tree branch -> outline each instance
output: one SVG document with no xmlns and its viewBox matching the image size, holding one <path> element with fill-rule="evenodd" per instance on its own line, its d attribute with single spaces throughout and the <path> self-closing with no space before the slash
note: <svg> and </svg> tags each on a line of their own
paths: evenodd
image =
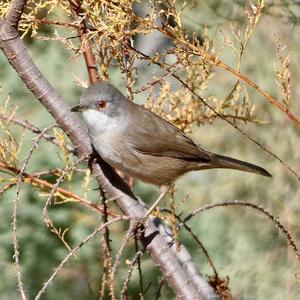
<svg viewBox="0 0 300 300">
<path fill-rule="evenodd" d="M 6 30 L 11 33 L 14 34 L 18 28 L 18 25 L 25 8 L 27 3 L 27 0 L 15 0 L 17 1 L 13 1 L 9 12 L 6 21 L 6 26 L 7 26 Z"/>
<path fill-rule="evenodd" d="M 84 20 L 81 20 L 81 21 L 78 28 L 77 29 L 81 45 L 82 52 L 84 57 L 88 72 L 89 79 L 91 83 L 96 83 L 99 79 L 99 77 L 94 56 L 91 48 L 90 41 L 86 39 L 86 37 L 87 29 L 85 25 Z M 75 0 L 69 0 L 73 14 L 76 18 L 82 14 L 81 4 Z"/>
<path fill-rule="evenodd" d="M 2 113 L 0 113 L 0 118 L 6 121 L 11 122 L 29 130 L 36 134 L 40 134 L 42 131 L 37 127 L 31 124 L 26 120 L 20 119 L 21 118 L 16 118 L 12 116 L 8 116 Z M 68 144 L 66 145 L 62 145 L 62 143 L 53 136 L 47 133 L 46 133 L 41 137 L 44 139 L 50 142 L 59 147 L 65 147 L 66 150 L 71 153 L 76 154 L 76 148 L 72 145 Z"/>
<path fill-rule="evenodd" d="M 289 244 L 297 258 L 297 259 L 300 263 L 300 251 L 295 241 L 295 240 L 289 231 L 281 222 L 281 221 L 265 208 L 260 205 L 255 204 L 253 203 L 240 201 L 238 200 L 233 200 L 235 201 L 222 202 L 211 204 L 206 205 L 195 210 L 188 214 L 179 225 L 179 227 L 184 226 L 184 224 L 190 220 L 191 218 L 200 213 L 213 208 L 219 207 L 240 206 L 249 207 L 253 209 L 258 211 L 268 217 L 271 221 L 275 223 L 276 227 L 284 234 Z"/>
<path fill-rule="evenodd" d="M 68 190 L 59 187 L 57 188 L 56 189 L 57 193 L 64 197 L 66 197 L 70 199 L 73 199 L 92 209 L 97 211 L 98 212 L 103 212 L 103 208 L 101 205 L 92 203 L 92 202 L 86 199 L 81 197 L 74 193 Z M 52 190 L 54 186 L 54 185 L 45 180 L 36 177 L 31 174 L 24 172 L 23 171 L 21 180 L 26 183 L 26 182 L 31 184 L 31 185 L 39 187 L 42 190 Z M 0 160 L 0 168 L 3 169 L 7 170 L 14 173 L 15 175 L 19 174 L 21 170 L 12 166 L 10 166 L 4 162 Z M 107 214 L 114 217 L 118 216 L 116 213 L 112 212 L 107 212 Z M 12 183 L 13 185 L 17 183 Z"/>
<path fill-rule="evenodd" d="M 0 46 L 4 54 L 12 66 L 23 80 L 27 87 L 55 119 L 68 136 L 72 142 L 78 149 L 78 153 L 82 156 L 89 156 L 92 152 L 92 148 L 86 128 L 75 114 L 70 112 L 70 108 L 50 84 L 36 66 L 30 57 L 25 47 L 23 42 L 18 35 L 16 30 L 10 33 L 10 38 L 8 39 L 9 34 L 6 22 L 0 20 Z M 148 220 L 145 231 L 144 242 L 154 262 L 161 270 L 178 299 L 203 299 L 199 294 L 196 288 L 187 275 L 174 254 L 170 249 L 165 239 L 159 234 L 158 230 L 152 221 Z M 113 198 L 127 216 L 131 218 L 140 218 L 145 215 L 146 211 L 144 207 L 138 203 L 127 185 L 112 169 L 112 168 L 100 158 L 91 164 L 91 168 L 94 175 L 100 186 Z"/>
</svg>

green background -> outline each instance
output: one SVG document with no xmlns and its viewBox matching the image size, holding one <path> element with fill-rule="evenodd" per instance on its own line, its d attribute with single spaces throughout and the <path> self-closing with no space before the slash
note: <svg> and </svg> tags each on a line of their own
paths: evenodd
<svg viewBox="0 0 300 300">
<path fill-rule="evenodd" d="M 214 208 L 197 216 L 189 223 L 207 249 L 221 277 L 229 277 L 231 291 L 235 299 L 299 299 L 300 289 L 297 274 L 300 270 L 296 257 L 287 244 L 287 240 L 271 221 L 257 212 L 245 207 Z M 206 149 L 262 165 L 274 175 L 272 179 L 235 171 L 215 170 L 189 173 L 177 181 L 176 201 L 180 202 L 188 194 L 187 199 L 179 210 L 185 213 L 210 203 L 235 200 L 247 201 L 264 206 L 282 221 L 298 242 L 300 237 L 299 218 L 299 182 L 283 165 L 223 121 L 219 120 L 192 130 L 191 137 Z M 261 87 L 280 100 L 281 96 L 274 79 L 274 64 L 277 64 L 275 34 L 279 37 L 291 55 L 290 69 L 292 77 L 291 110 L 299 115 L 300 77 L 299 25 L 300 7 L 291 1 L 280 1 L 275 5 L 269 0 L 265 12 L 246 50 L 241 69 Z M 26 290 L 31 299 L 67 253 L 66 247 L 46 228 L 42 218 L 42 209 L 47 198 L 36 189 L 22 183 L 18 225 L 21 266 Z M 97 299 L 102 270 L 102 239 L 98 236 L 80 250 L 76 258 L 72 258 L 45 294 L 44 299 Z M 251 99 L 256 105 L 256 116 L 269 122 L 265 125 L 239 124 L 247 133 L 259 140 L 299 173 L 300 172 L 299 131 L 283 113 L 270 104 L 253 89 L 247 88 Z M 33 59 L 45 76 L 71 106 L 77 104 L 82 90 L 74 82 L 74 76 L 88 80 L 82 57 L 70 61 L 71 54 L 58 42 L 26 39 L 26 44 Z M 231 21 L 242 30 L 245 26 L 244 1 L 210 1 L 198 1 L 197 7 L 184 14 L 183 25 L 187 31 L 198 31 L 204 24 L 208 25 L 210 35 L 215 38 L 216 47 L 221 47 L 223 40 L 220 28 L 229 35 Z M 29 92 L 1 52 L 0 59 L 1 105 L 10 94 L 12 105 L 19 105 L 17 116 L 24 118 L 40 128 L 46 127 L 54 121 L 48 113 Z M 12 232 L 12 210 L 15 189 L 0 196 L 0 299 L 19 299 L 13 257 Z M 52 206 L 49 210 L 57 228 L 69 228 L 66 238 L 70 245 L 75 245 L 91 232 L 101 220 L 99 215 L 75 203 Z M 26 171 L 33 172 L 56 167 L 64 168 L 64 162 L 56 147 L 42 140 Z M 190 236 L 182 232 L 179 237 L 190 251 L 202 274 L 213 275 L 205 257 Z M 142 261 L 145 286 L 152 282 L 145 299 L 152 297 L 161 274 L 145 254 Z M 213 83 L 213 93 L 226 96 L 236 79 L 223 70 L 217 70 Z M 128 226 L 124 223 L 111 226 L 111 239 L 115 255 Z M 136 193 L 149 203 L 156 198 L 158 191 L 156 187 L 137 182 Z M 131 241 L 117 273 L 118 284 L 122 284 L 127 272 L 125 260 L 133 257 L 134 246 Z M 82 194 L 82 176 L 74 176 L 71 182 L 66 181 L 61 185 L 66 188 L 71 186 L 74 191 Z M 31 146 L 33 134 L 26 132 L 19 164 L 20 167 Z M 117 69 L 112 69 L 110 80 L 124 91 L 124 80 Z M 135 270 L 130 287 L 132 299 L 138 299 L 138 275 Z M 226 48 L 220 58 L 233 67 L 234 55 Z M 98 202 L 98 192 L 91 190 L 87 197 L 93 201 Z M 173 299 L 173 294 L 164 287 L 162 299 Z M 139 76 L 146 76 L 140 80 L 151 77 L 151 70 L 146 68 Z M 15 126 L 11 126 L 18 138 L 22 132 Z M 96 183 L 92 182 L 90 187 L 95 189 Z M 50 35 L 54 29 L 47 27 Z M 49 181 L 56 182 L 50 176 Z M 145 100 L 140 97 L 139 102 Z"/>
</svg>

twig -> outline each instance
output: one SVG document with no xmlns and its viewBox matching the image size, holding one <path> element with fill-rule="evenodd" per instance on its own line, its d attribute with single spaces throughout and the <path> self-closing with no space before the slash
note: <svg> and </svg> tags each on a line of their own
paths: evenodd
<svg viewBox="0 0 300 300">
<path fill-rule="evenodd" d="M 200 247 L 203 252 L 205 255 L 209 263 L 213 270 L 214 274 L 215 277 L 219 277 L 218 273 L 210 256 L 207 250 L 199 239 L 194 233 L 190 227 L 184 223 L 183 224 L 184 228 L 189 232 L 192 237 Z"/>
<path fill-rule="evenodd" d="M 46 19 L 31 19 L 29 20 L 23 20 L 19 23 L 34 23 L 39 24 L 54 25 L 66 27 L 77 29 L 81 28 L 80 27 L 79 25 L 72 23 L 70 23 L 58 21 Z"/>
<path fill-rule="evenodd" d="M 81 158 L 76 161 L 75 161 L 73 165 L 67 168 L 62 172 L 61 176 L 57 179 L 55 184 L 53 185 L 49 196 L 44 206 L 43 210 L 43 214 L 45 214 L 47 210 L 47 208 L 52 199 L 54 195 L 54 194 L 58 188 L 60 183 L 61 183 L 68 172 L 69 172 L 76 167 L 77 163 L 78 164 L 86 158 L 83 158 L 85 157 Z"/>
<path fill-rule="evenodd" d="M 96 83 L 99 79 L 99 77 L 96 65 L 95 58 L 93 54 L 91 46 L 90 41 L 86 39 L 87 28 L 86 27 L 84 21 L 84 19 L 82 19 L 79 24 L 79 28 L 77 28 L 78 33 L 81 44 L 81 48 L 83 53 L 87 69 L 90 82 L 92 83 Z M 69 0 L 73 14 L 76 17 L 82 15 L 82 10 L 80 2 L 76 0 Z"/>
<path fill-rule="evenodd" d="M 238 206 L 244 206 L 252 208 L 258 211 L 267 216 L 270 220 L 276 224 L 276 225 L 286 237 L 288 241 L 288 242 L 296 256 L 299 262 L 300 262 L 300 252 L 293 237 L 286 227 L 281 223 L 277 217 L 276 217 L 266 209 L 260 205 L 257 205 L 252 203 L 235 200 L 235 201 L 222 202 L 208 205 L 205 206 L 197 209 L 192 212 L 186 217 L 184 218 L 182 222 L 179 226 L 183 226 L 183 224 L 190 220 L 190 219 L 196 215 L 209 209 L 215 208 L 217 207 Z"/>
<path fill-rule="evenodd" d="M 252 137 L 244 131 L 233 122 L 219 113 L 208 103 L 200 96 L 190 88 L 188 84 L 180 78 L 180 77 L 173 73 L 171 73 L 172 78 L 173 77 L 178 81 L 187 89 L 200 101 L 207 107 L 216 115 L 239 131 L 241 134 L 250 140 L 254 143 L 259 147 L 272 156 L 277 160 L 285 167 L 300 181 L 300 175 L 278 156 L 261 143 Z M 145 59 L 150 61 L 159 66 L 168 72 L 168 68 L 167 68 L 161 63 L 157 61 L 152 60 L 151 57 L 134 48 L 135 47 L 131 47 L 131 49 L 140 55 Z"/>
<path fill-rule="evenodd" d="M 62 169 L 58 168 L 53 168 L 55 169 L 50 169 L 42 171 L 40 171 L 30 174 L 33 176 L 37 178 L 39 178 L 43 176 L 48 176 L 50 175 L 55 176 L 59 176 L 63 171 Z M 78 169 L 74 170 L 77 172 L 78 172 Z"/>
<path fill-rule="evenodd" d="M 37 127 L 31 124 L 26 120 L 20 119 L 21 118 L 16 118 L 12 116 L 6 116 L 5 114 L 1 113 L 0 114 L 0 118 L 8 122 L 12 122 L 18 125 L 31 131 L 36 134 L 40 134 L 42 131 Z M 44 139 L 50 142 L 59 147 L 65 147 L 66 150 L 71 153 L 76 154 L 76 148 L 72 145 L 62 145 L 60 141 L 58 140 L 53 136 L 46 133 L 43 136 Z"/>
<path fill-rule="evenodd" d="M 109 232 L 108 226 L 104 228 L 103 237 L 103 256 L 104 254 L 103 261 L 104 261 L 103 266 L 102 282 L 100 292 L 99 300 L 104 299 L 105 295 L 105 290 L 107 279 L 108 276 L 109 278 L 110 295 L 114 295 L 114 291 L 110 288 L 112 287 L 110 277 L 111 279 L 112 265 L 112 259 L 110 243 Z M 100 186 L 100 192 L 101 202 L 103 207 L 102 222 L 105 223 L 108 221 L 107 218 L 108 217 L 107 213 L 107 209 L 106 196 L 104 192 Z"/>
<path fill-rule="evenodd" d="M 102 206 L 97 205 L 86 199 L 79 196 L 71 191 L 66 190 L 58 187 L 56 190 L 60 194 L 71 199 L 77 200 L 79 202 L 88 207 L 89 207 L 98 212 L 102 212 L 103 210 Z M 49 183 L 48 181 L 37 178 L 34 176 L 25 172 L 23 172 L 21 180 L 24 182 L 27 182 L 26 179 L 33 185 L 36 185 L 41 189 L 53 190 L 53 184 Z M 2 168 L 10 171 L 16 174 L 20 174 L 20 169 L 10 166 L 2 161 L 0 161 L 0 168 Z M 109 215 L 115 217 L 119 215 L 113 212 L 108 212 Z"/>
<path fill-rule="evenodd" d="M 118 251 L 118 253 L 116 255 L 115 261 L 110 275 L 111 277 L 110 281 L 111 281 L 112 288 L 110 289 L 114 290 L 113 285 L 114 285 L 114 281 L 115 273 L 120 262 L 121 257 L 124 250 L 129 241 L 132 236 L 132 234 L 136 227 L 139 222 L 140 221 L 132 220 L 131 219 L 130 225 L 123 240 L 122 241 L 120 248 Z"/>
<path fill-rule="evenodd" d="M 178 261 L 182 267 L 187 273 L 191 282 L 196 288 L 199 296 L 203 299 L 218 299 L 217 295 L 216 295 L 212 286 L 208 283 L 206 278 L 200 273 L 191 255 L 183 244 L 180 245 L 179 252 L 175 243 L 173 238 L 171 229 L 165 225 L 160 219 L 156 218 L 155 221 L 160 234 L 162 235 L 172 251 L 175 254 Z"/>
<path fill-rule="evenodd" d="M 137 259 L 137 265 L 139 277 L 140 293 L 140 295 L 144 296 L 143 278 L 142 273 L 142 269 L 140 256 L 138 256 Z M 138 237 L 135 231 L 134 235 L 135 249 L 136 253 L 138 253 L 140 251 L 138 245 Z"/>
<path fill-rule="evenodd" d="M 20 264 L 19 257 L 19 246 L 17 234 L 17 218 L 19 202 L 22 178 L 22 175 L 31 157 L 33 152 L 37 147 L 37 145 L 41 139 L 43 134 L 45 133 L 53 127 L 53 125 L 51 125 L 43 130 L 35 139 L 35 140 L 27 156 L 25 157 L 23 165 L 18 175 L 16 183 L 16 196 L 13 202 L 13 236 L 14 258 L 15 262 L 17 277 L 18 285 L 21 295 L 22 299 L 27 299 L 26 293 L 25 293 L 23 284 Z"/>
<path fill-rule="evenodd" d="M 203 252 L 207 259 L 209 263 L 213 270 L 215 276 L 218 277 L 219 277 L 218 273 L 208 252 L 208 251 L 200 240 L 193 232 L 191 228 L 181 219 L 179 215 L 175 214 L 176 219 L 181 223 L 177 226 L 177 231 L 183 226 L 186 230 L 196 242 L 199 246 Z M 162 212 L 166 212 L 171 215 L 174 213 L 170 210 L 165 208 L 160 208 L 161 213 Z"/>
<path fill-rule="evenodd" d="M 156 293 L 155 300 L 158 300 L 159 299 L 161 295 L 161 291 L 163 287 L 165 284 L 165 280 L 164 278 L 160 278 L 162 279 L 160 280 L 158 288 Z"/>
<path fill-rule="evenodd" d="M 176 215 L 175 198 L 174 196 L 175 192 L 175 188 L 174 186 L 170 189 L 169 194 L 169 201 L 171 214 L 170 215 L 170 223 L 171 223 L 173 239 L 175 243 L 176 247 L 176 251 L 179 251 L 180 249 L 180 243 L 178 239 L 178 233 L 176 223 Z"/>
<path fill-rule="evenodd" d="M 124 216 L 120 216 L 111 220 L 104 224 L 102 224 L 83 240 L 75 247 L 71 250 L 56 268 L 52 274 L 47 281 L 43 284 L 43 288 L 39 291 L 35 298 L 35 300 L 36 300 L 40 299 L 42 295 L 50 285 L 53 281 L 53 280 L 66 263 L 70 258 L 70 257 L 74 255 L 79 251 L 81 247 L 87 243 L 99 232 L 104 228 L 109 225 L 118 221 L 123 220 L 128 220 L 129 218 Z"/>
<path fill-rule="evenodd" d="M 143 252 L 139 250 L 135 255 L 130 264 L 127 274 L 126 279 L 124 281 L 121 292 L 121 297 L 119 297 L 123 300 L 127 299 L 128 283 L 129 285 L 130 280 L 133 270 L 134 266 L 136 263 L 140 258 L 143 254 Z"/>
<path fill-rule="evenodd" d="M 208 261 L 210 266 L 212 267 L 214 274 L 213 276 L 209 276 L 210 280 L 209 279 L 209 284 L 214 288 L 215 292 L 225 299 L 232 299 L 231 291 L 230 290 L 228 277 L 224 278 L 226 279 L 220 277 L 212 260 L 207 250 L 204 246 L 200 240 L 192 230 L 186 223 L 183 223 L 184 228 L 186 229 L 199 246 L 206 257 Z"/>
<path fill-rule="evenodd" d="M 0 195 L 11 188 L 16 185 L 16 182 L 11 182 L 13 183 L 9 183 L 2 188 L 0 190 Z"/>
<path fill-rule="evenodd" d="M 70 252 L 72 250 L 71 249 L 67 243 L 64 238 L 64 236 L 65 230 L 62 235 L 60 231 L 61 230 L 57 230 L 52 220 L 49 216 L 48 211 L 48 206 L 50 203 L 59 185 L 63 180 L 67 173 L 74 169 L 78 163 L 79 164 L 82 160 L 86 159 L 83 156 L 82 158 L 77 160 L 73 165 L 67 168 L 63 171 L 61 175 L 56 181 L 52 188 L 49 196 L 46 202 L 45 203 L 43 210 L 43 217 L 46 224 L 49 229 L 50 227 L 50 231 L 56 234 L 63 243 L 67 248 Z"/>
</svg>

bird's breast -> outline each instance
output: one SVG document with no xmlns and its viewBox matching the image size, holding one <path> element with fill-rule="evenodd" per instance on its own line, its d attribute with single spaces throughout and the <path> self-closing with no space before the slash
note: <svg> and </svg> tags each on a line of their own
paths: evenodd
<svg viewBox="0 0 300 300">
<path fill-rule="evenodd" d="M 115 118 L 113 118 L 106 114 L 102 112 L 93 109 L 89 109 L 83 112 L 83 118 L 85 122 L 86 123 L 90 133 L 94 135 L 100 135 L 108 133 L 108 134 L 112 134 L 118 130 L 118 123 Z"/>
</svg>

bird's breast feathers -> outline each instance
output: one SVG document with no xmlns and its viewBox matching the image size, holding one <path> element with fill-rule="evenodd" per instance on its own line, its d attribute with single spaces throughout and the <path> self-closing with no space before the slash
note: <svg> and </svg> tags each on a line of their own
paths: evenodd
<svg viewBox="0 0 300 300">
<path fill-rule="evenodd" d="M 99 135 L 104 134 L 108 132 L 112 133 L 118 131 L 119 127 L 119 122 L 114 118 L 113 118 L 106 114 L 93 109 L 89 109 L 83 112 L 83 116 L 84 120 L 87 125 L 90 132 L 94 135 Z"/>
</svg>

